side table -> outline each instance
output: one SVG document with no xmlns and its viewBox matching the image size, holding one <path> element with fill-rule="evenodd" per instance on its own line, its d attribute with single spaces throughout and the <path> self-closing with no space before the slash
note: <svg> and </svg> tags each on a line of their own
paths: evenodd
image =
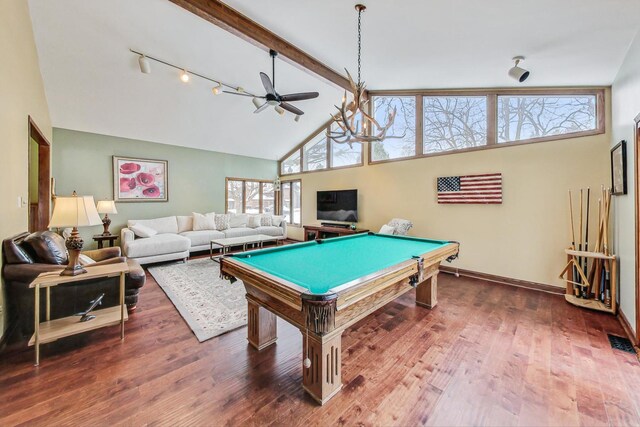
<svg viewBox="0 0 640 427">
<path fill-rule="evenodd" d="M 100 235 L 95 235 L 93 236 L 93 240 L 97 242 L 98 246 L 98 249 L 102 249 L 104 244 L 104 241 L 108 241 L 110 247 L 114 247 L 115 243 L 115 240 L 117 240 L 118 236 L 113 234 L 109 235 L 105 235 L 99 234 Z"/>
<path fill-rule="evenodd" d="M 124 323 L 128 316 L 124 301 L 125 289 L 125 274 L 130 270 L 126 262 L 121 263 L 86 267 L 87 273 L 74 276 L 64 276 L 58 271 L 42 273 L 34 279 L 30 286 L 35 291 L 35 314 L 34 333 L 29 341 L 28 346 L 35 345 L 35 366 L 39 366 L 40 354 L 40 344 L 56 341 L 61 338 L 112 325 L 120 324 L 120 332 L 121 340 L 124 340 Z M 80 316 L 71 316 L 50 320 L 50 306 L 51 302 L 50 291 L 51 287 L 66 283 L 74 283 L 98 278 L 119 277 L 119 305 L 103 309 L 91 311 L 91 314 L 96 315 L 95 319 L 80 323 Z M 40 292 L 42 288 L 46 289 L 46 322 L 40 322 Z"/>
</svg>

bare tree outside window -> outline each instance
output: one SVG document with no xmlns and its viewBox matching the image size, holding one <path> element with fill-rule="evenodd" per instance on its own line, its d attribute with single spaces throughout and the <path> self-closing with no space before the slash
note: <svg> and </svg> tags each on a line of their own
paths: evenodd
<svg viewBox="0 0 640 427">
<path fill-rule="evenodd" d="M 303 160 L 304 164 L 303 166 L 305 171 L 327 169 L 327 139 L 326 132 L 324 129 L 306 144 L 303 146 Z"/>
<path fill-rule="evenodd" d="M 300 172 L 300 152 L 301 151 L 297 150 L 287 158 L 281 162 L 281 174 L 291 174 Z"/>
<path fill-rule="evenodd" d="M 263 205 L 263 213 L 268 213 L 275 214 L 275 200 L 274 183 L 262 183 Z"/>
<path fill-rule="evenodd" d="M 237 213 L 235 214 L 243 213 L 244 208 L 243 201 L 243 181 L 235 180 L 227 180 L 227 212 L 230 213 Z"/>
<path fill-rule="evenodd" d="M 373 108 L 374 118 L 380 123 L 386 123 L 389 113 L 396 107 L 396 116 L 393 124 L 387 133 L 387 136 L 405 136 L 402 138 L 392 138 L 381 141 L 372 142 L 372 160 L 376 161 L 397 158 L 414 156 L 416 153 L 415 149 L 416 133 L 416 100 L 414 96 L 377 96 L 373 98 Z"/>
<path fill-rule="evenodd" d="M 252 214 L 256 214 L 260 213 L 260 183 L 253 181 L 245 181 L 245 213 Z"/>
<path fill-rule="evenodd" d="M 503 143 L 592 130 L 596 129 L 596 95 L 587 95 L 585 96 L 498 96 L 498 143 Z"/>
<path fill-rule="evenodd" d="M 487 144 L 487 98 L 483 96 L 471 97 L 449 96 L 438 96 L 434 97 L 423 97 L 424 120 L 423 125 L 423 150 L 425 154 L 483 146 Z"/>
</svg>

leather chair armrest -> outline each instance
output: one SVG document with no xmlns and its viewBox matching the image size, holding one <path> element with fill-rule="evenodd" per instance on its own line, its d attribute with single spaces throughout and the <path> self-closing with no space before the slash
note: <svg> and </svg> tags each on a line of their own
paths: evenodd
<svg viewBox="0 0 640 427">
<path fill-rule="evenodd" d="M 67 265 L 59 265 L 39 263 L 34 263 L 32 264 L 9 264 L 4 266 L 3 277 L 6 283 L 12 282 L 12 281 L 24 283 L 31 283 L 40 273 L 47 272 L 61 272 Z"/>
<path fill-rule="evenodd" d="M 120 247 L 109 247 L 100 249 L 84 251 L 82 253 L 88 256 L 92 259 L 97 262 L 113 258 L 121 257 L 121 251 Z"/>
<path fill-rule="evenodd" d="M 129 266 L 128 281 L 127 282 L 130 288 L 140 288 L 145 285 L 146 279 L 146 274 L 142 266 L 135 260 L 127 259 L 128 265 Z"/>
</svg>

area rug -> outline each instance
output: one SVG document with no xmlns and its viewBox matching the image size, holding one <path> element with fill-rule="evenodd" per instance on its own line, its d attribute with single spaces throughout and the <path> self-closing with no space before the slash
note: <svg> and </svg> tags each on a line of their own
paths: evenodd
<svg viewBox="0 0 640 427">
<path fill-rule="evenodd" d="M 199 341 L 202 342 L 247 324 L 247 305 L 245 297 L 245 289 L 241 281 L 237 281 L 232 284 L 227 280 L 220 279 L 219 264 L 206 258 L 180 263 L 167 264 L 148 268 L 149 271 L 177 309 L 194 333 Z"/>
</svg>

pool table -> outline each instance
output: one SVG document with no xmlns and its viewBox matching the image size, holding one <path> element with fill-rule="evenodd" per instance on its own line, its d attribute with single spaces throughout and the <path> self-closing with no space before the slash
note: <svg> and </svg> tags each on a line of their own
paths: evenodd
<svg viewBox="0 0 640 427">
<path fill-rule="evenodd" d="M 396 236 L 368 233 L 301 243 L 229 255 L 221 259 L 221 275 L 233 282 L 237 278 L 244 283 L 248 305 L 248 342 L 260 351 L 277 340 L 276 315 L 299 328 L 303 336 L 303 356 L 311 361 L 310 367 L 303 362 L 303 388 L 322 405 L 341 390 L 341 335 L 346 328 L 403 294 L 416 288 L 416 304 L 432 309 L 437 303 L 437 277 L 440 263 L 444 260 L 451 260 L 458 255 L 459 243 L 403 236 Z"/>
</svg>

